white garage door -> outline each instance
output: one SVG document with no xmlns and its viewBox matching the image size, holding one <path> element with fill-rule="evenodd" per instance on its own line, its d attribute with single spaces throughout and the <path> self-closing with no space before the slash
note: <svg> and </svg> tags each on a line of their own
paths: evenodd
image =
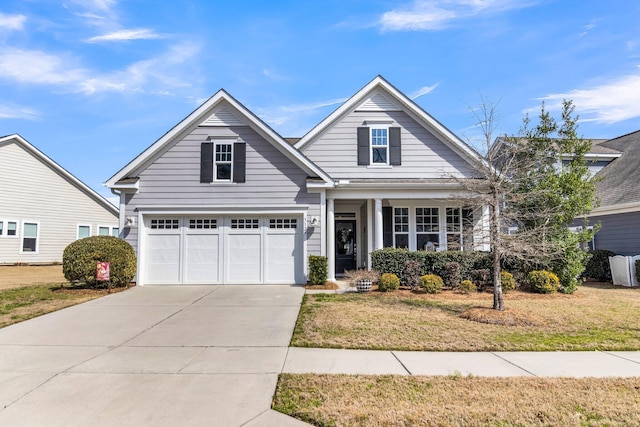
<svg viewBox="0 0 640 427">
<path fill-rule="evenodd" d="M 222 284 L 299 283 L 304 281 L 303 262 L 302 216 L 244 216 L 195 217 L 151 217 L 144 219 L 147 233 L 142 252 L 145 260 L 143 284 Z"/>
</svg>

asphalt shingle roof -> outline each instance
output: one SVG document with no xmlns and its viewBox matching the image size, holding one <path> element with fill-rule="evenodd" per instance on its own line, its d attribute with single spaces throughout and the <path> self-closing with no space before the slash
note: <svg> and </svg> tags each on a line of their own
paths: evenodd
<svg viewBox="0 0 640 427">
<path fill-rule="evenodd" d="M 597 174 L 601 181 L 597 183 L 597 196 L 599 197 L 601 206 L 608 206 L 627 203 L 640 202 L 640 131 L 638 131 L 607 141 L 598 145 L 611 149 L 623 152 L 621 156 L 610 163 Z"/>
</svg>

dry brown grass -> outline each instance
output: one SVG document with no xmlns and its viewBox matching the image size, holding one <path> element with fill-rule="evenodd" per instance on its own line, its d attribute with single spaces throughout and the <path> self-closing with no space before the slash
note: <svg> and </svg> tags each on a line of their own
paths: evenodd
<svg viewBox="0 0 640 427">
<path fill-rule="evenodd" d="M 0 327 L 3 327 L 84 302 L 107 295 L 108 290 L 75 286 L 43 285 L 33 285 L 31 286 L 0 290 Z M 114 288 L 111 292 L 119 292 L 127 288 Z"/>
<path fill-rule="evenodd" d="M 385 294 L 379 293 L 335 295 L 306 295 L 292 341 L 292 346 L 401 350 L 442 351 L 509 351 L 640 350 L 640 328 L 636 319 L 640 311 L 640 290 L 602 285 L 591 284 L 581 286 L 574 295 L 555 294 L 543 295 L 512 291 L 505 295 L 505 304 L 508 309 L 505 313 L 486 313 L 492 305 L 492 294 L 478 293 L 469 295 L 457 294 L 450 291 L 434 295 L 421 294 L 404 291 Z M 460 316 L 465 313 L 477 320 L 503 315 L 514 326 L 470 321 Z"/>
<path fill-rule="evenodd" d="M 0 266 L 0 290 L 35 285 L 53 283 L 58 284 L 67 282 L 62 272 L 62 265 L 26 266 L 20 265 L 16 266 L 13 265 L 9 266 Z"/>
<path fill-rule="evenodd" d="M 617 379 L 520 378 L 435 377 L 363 376 L 328 375 L 304 375 L 282 374 L 280 378 L 273 404 L 274 409 L 318 426 L 606 426 L 625 426 L 640 425 L 640 378 Z"/>
<path fill-rule="evenodd" d="M 337 283 L 333 282 L 325 282 L 324 284 L 320 285 L 311 285 L 309 284 L 304 286 L 305 289 L 314 290 L 335 290 L 339 289 L 339 287 Z"/>
</svg>

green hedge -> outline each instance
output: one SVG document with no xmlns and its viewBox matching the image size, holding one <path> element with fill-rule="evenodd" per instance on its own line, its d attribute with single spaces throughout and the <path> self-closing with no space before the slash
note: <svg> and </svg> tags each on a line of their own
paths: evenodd
<svg viewBox="0 0 640 427">
<path fill-rule="evenodd" d="M 320 256 L 310 255 L 308 260 L 309 266 L 309 281 L 311 285 L 323 285 L 326 281 L 328 277 L 328 264 L 326 256 Z"/>
<path fill-rule="evenodd" d="M 133 279 L 136 272 L 136 258 L 134 249 L 125 241 L 119 238 L 110 236 L 94 236 L 78 240 L 68 245 L 63 252 L 63 273 L 69 282 L 80 282 L 92 286 L 102 286 L 104 283 L 96 281 L 97 262 L 110 262 L 110 285 L 117 286 L 127 286 Z"/>
<path fill-rule="evenodd" d="M 430 274 L 436 274 L 441 276 L 446 274 L 446 265 L 449 261 L 459 263 L 461 268 L 460 274 L 462 279 L 467 279 L 471 277 L 471 271 L 478 269 L 492 269 L 491 253 L 479 251 L 464 252 L 460 251 L 429 252 L 421 251 L 410 251 L 405 249 L 385 248 L 371 252 L 372 268 L 384 273 L 391 273 L 395 274 L 399 277 L 403 277 L 403 273 L 406 261 L 411 260 L 419 262 L 421 266 L 421 275 Z"/>
</svg>

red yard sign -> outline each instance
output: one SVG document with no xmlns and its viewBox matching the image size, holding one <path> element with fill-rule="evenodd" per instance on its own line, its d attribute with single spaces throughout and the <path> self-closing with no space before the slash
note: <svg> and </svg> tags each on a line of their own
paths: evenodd
<svg viewBox="0 0 640 427">
<path fill-rule="evenodd" d="M 108 262 L 97 262 L 97 267 L 96 280 L 99 281 L 109 281 L 110 279 L 110 263 Z"/>
</svg>

